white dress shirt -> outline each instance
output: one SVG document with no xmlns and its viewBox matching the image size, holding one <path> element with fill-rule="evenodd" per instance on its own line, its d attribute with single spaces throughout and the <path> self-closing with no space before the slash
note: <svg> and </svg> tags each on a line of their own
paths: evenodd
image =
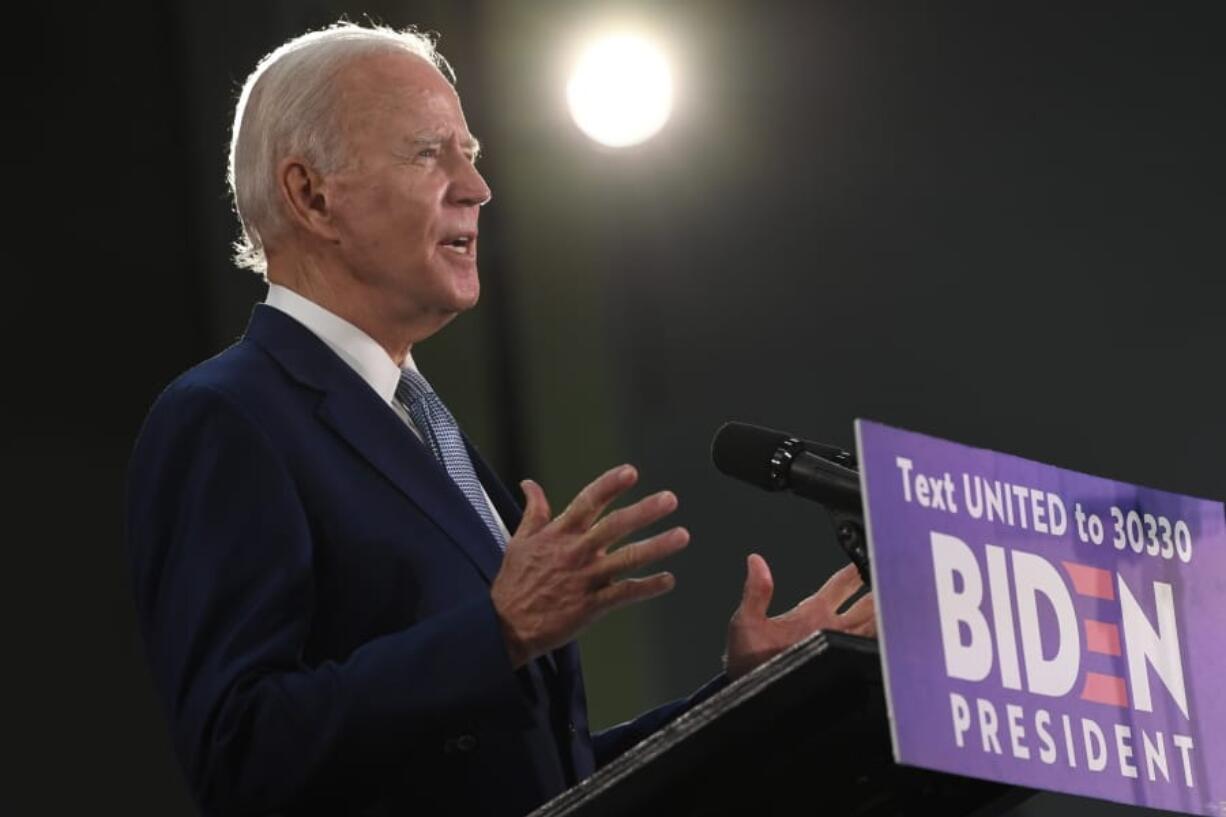
<svg viewBox="0 0 1226 817">
<path fill-rule="evenodd" d="M 270 284 L 265 303 L 294 319 L 314 334 L 359 375 L 421 441 L 422 436 L 411 420 L 407 410 L 396 397 L 396 389 L 400 380 L 401 370 L 382 347 L 372 338 L 359 328 L 290 289 L 276 284 Z M 512 537 L 482 485 L 481 491 L 507 541 Z M 410 353 L 405 357 L 405 367 L 419 372 Z"/>
</svg>

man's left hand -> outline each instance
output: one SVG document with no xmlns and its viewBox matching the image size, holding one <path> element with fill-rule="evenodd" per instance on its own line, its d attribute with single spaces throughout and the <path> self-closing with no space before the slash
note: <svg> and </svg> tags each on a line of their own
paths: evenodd
<svg viewBox="0 0 1226 817">
<path fill-rule="evenodd" d="M 747 563 L 747 574 L 742 601 L 731 619 L 728 630 L 725 665 L 728 678 L 735 680 L 789 647 L 819 630 L 835 630 L 872 638 L 876 634 L 873 595 L 869 593 L 859 599 L 841 614 L 836 611 L 863 585 L 854 564 L 849 564 L 831 576 L 817 592 L 799 603 L 791 610 L 771 619 L 767 613 L 773 593 L 773 582 L 767 562 L 759 554 L 750 554 Z"/>
</svg>

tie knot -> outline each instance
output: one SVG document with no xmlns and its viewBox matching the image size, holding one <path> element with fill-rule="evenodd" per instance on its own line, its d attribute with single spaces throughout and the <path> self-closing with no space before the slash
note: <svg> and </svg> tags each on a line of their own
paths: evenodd
<svg viewBox="0 0 1226 817">
<path fill-rule="evenodd" d="M 401 372 L 400 380 L 397 389 L 397 396 L 406 404 L 414 403 L 429 394 L 433 394 L 433 390 L 429 383 L 420 373 L 410 368 L 403 368 Z"/>
</svg>

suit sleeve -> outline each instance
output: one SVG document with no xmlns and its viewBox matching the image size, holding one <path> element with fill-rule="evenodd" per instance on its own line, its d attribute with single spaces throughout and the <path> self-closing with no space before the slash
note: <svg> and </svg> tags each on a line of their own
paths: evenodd
<svg viewBox="0 0 1226 817">
<path fill-rule="evenodd" d="M 721 674 L 705 684 L 689 696 L 660 706 L 632 720 L 612 727 L 593 736 L 593 751 L 596 765 L 598 769 L 687 711 L 707 699 L 730 683 L 726 675 Z"/>
<path fill-rule="evenodd" d="M 315 608 L 312 539 L 307 516 L 284 458 L 265 433 L 230 398 L 208 387 L 177 385 L 163 394 L 148 418 L 134 454 L 129 477 L 126 530 L 138 617 L 155 682 L 166 708 L 176 747 L 195 795 L 208 813 L 253 813 L 279 810 L 300 803 L 339 802 L 357 790 L 377 796 L 378 781 L 411 761 L 413 752 L 482 721 L 509 721 L 530 716 L 510 662 L 491 601 L 486 596 L 366 643 L 342 660 L 307 665 L 303 655 Z"/>
</svg>

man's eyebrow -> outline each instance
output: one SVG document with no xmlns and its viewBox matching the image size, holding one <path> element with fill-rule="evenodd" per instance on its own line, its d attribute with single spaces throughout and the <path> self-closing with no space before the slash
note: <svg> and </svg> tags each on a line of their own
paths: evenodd
<svg viewBox="0 0 1226 817">
<path fill-rule="evenodd" d="M 432 132 L 422 132 L 410 138 L 411 144 L 416 147 L 440 146 L 446 139 L 443 134 Z M 460 147 L 465 153 L 470 154 L 474 159 L 481 153 L 481 146 L 479 140 L 474 136 L 470 135 L 460 141 Z"/>
<path fill-rule="evenodd" d="M 407 141 L 414 146 L 431 146 L 441 144 L 444 140 L 443 135 L 432 133 L 420 133 L 409 137 Z"/>
</svg>

